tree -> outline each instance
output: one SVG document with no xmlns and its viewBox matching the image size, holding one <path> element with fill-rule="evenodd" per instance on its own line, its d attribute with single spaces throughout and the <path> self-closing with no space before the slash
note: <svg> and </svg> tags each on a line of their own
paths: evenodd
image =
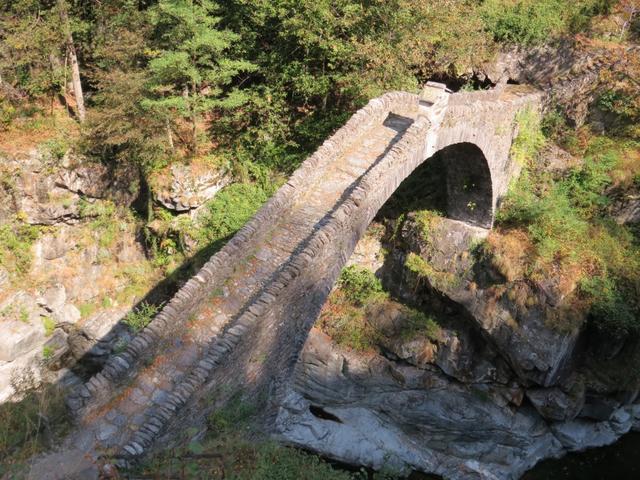
<svg viewBox="0 0 640 480">
<path fill-rule="evenodd" d="M 69 19 L 66 2 L 65 0 L 57 0 L 57 6 L 61 24 L 64 34 L 66 42 L 67 54 L 70 61 L 74 94 L 78 116 L 80 123 L 85 122 L 86 112 L 84 102 L 84 98 L 81 80 L 79 65 Z"/>
<path fill-rule="evenodd" d="M 60 63 L 64 42 L 58 27 L 59 21 L 53 10 L 49 9 L 38 0 L 26 0 L 21 2 L 14 2 L 0 7 L 0 70 L 2 77 L 2 91 L 17 100 L 23 100 L 28 97 L 35 98 L 47 95 L 52 97 L 60 93 L 64 77 L 64 70 Z"/>
<path fill-rule="evenodd" d="M 137 2 L 129 0 L 105 0 L 96 6 L 93 15 L 95 19 L 92 32 L 91 68 L 87 70 L 88 81 L 95 90 L 91 100 L 84 140 L 85 150 L 107 161 L 127 162 L 138 165 L 146 173 L 167 161 L 171 156 L 165 145 L 164 121 L 141 107 L 149 93 L 146 86 L 149 81 L 149 74 L 147 70 L 147 54 L 149 30 L 146 13 L 138 9 Z"/>
<path fill-rule="evenodd" d="M 186 142 L 190 153 L 194 155 L 198 152 L 198 132 L 202 114 L 216 107 L 231 108 L 241 105 L 247 99 L 240 90 L 227 88 L 240 72 L 253 70 L 254 66 L 246 61 L 233 59 L 225 55 L 239 36 L 230 31 L 216 29 L 219 19 L 214 15 L 218 5 L 209 0 L 160 0 L 156 6 L 150 9 L 150 20 L 155 29 L 154 39 L 158 49 L 148 66 L 150 78 L 149 88 L 154 97 L 142 102 L 145 108 L 161 116 L 167 122 L 169 134 L 174 123 L 181 119 L 190 124 L 189 138 Z M 173 143 L 170 135 L 168 141 Z"/>
</svg>

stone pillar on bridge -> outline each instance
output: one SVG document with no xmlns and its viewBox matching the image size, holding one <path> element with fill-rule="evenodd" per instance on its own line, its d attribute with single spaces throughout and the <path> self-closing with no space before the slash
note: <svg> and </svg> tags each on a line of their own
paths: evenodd
<svg viewBox="0 0 640 480">
<path fill-rule="evenodd" d="M 427 136 L 425 145 L 424 158 L 430 157 L 436 152 L 437 138 L 437 134 L 448 105 L 450 90 L 446 88 L 446 84 L 429 81 L 423 88 L 419 96 L 419 100 L 418 117 L 424 117 L 429 121 L 431 126 Z"/>
</svg>

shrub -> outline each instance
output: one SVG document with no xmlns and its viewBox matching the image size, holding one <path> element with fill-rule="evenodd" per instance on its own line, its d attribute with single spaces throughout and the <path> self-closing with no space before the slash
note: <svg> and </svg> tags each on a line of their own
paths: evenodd
<svg viewBox="0 0 640 480">
<path fill-rule="evenodd" d="M 127 325 L 134 333 L 137 333 L 147 326 L 158 312 L 160 308 L 160 306 L 143 302 L 135 308 L 136 309 L 128 313 L 123 320 L 123 323 Z"/>
<path fill-rule="evenodd" d="M 617 224 L 608 217 L 606 189 L 613 181 L 613 176 L 619 177 L 622 161 L 619 145 L 605 138 L 596 138 L 589 143 L 583 165 L 572 169 L 562 178 L 555 179 L 543 172 L 527 169 L 509 191 L 496 218 L 499 225 L 527 232 L 534 247 L 525 269 L 530 277 L 566 276 L 571 277 L 570 283 L 577 284 L 582 306 L 597 326 L 612 332 L 631 331 L 640 328 L 637 317 L 640 312 L 640 249 L 630 229 Z M 624 171 L 625 178 L 631 176 L 632 172 Z"/>
<path fill-rule="evenodd" d="M 353 265 L 343 269 L 338 280 L 338 284 L 344 293 L 347 299 L 356 304 L 362 306 L 366 305 L 369 301 L 377 297 L 384 296 L 384 292 L 380 281 L 373 272 L 363 267 Z"/>
<path fill-rule="evenodd" d="M 591 17 L 605 10 L 607 6 L 602 0 L 580 0 L 576 1 L 556 0 L 485 0 L 479 9 L 479 13 L 487 29 L 496 41 L 526 45 L 542 43 L 569 31 L 575 31 L 584 28 Z"/>
<path fill-rule="evenodd" d="M 213 245 L 217 248 L 245 224 L 267 200 L 272 193 L 256 184 L 246 183 L 239 183 L 228 186 L 218 193 L 206 206 L 203 214 L 198 221 L 196 237 L 200 245 Z"/>
<path fill-rule="evenodd" d="M 564 6 L 562 0 L 516 0 L 512 1 L 496 0 L 486 0 L 480 9 L 480 14 L 487 28 L 493 35 L 496 40 L 509 43 L 515 43 L 527 45 L 541 42 L 561 32 L 565 26 L 560 12 Z"/>
<path fill-rule="evenodd" d="M 32 257 L 31 247 L 35 241 L 39 236 L 40 232 L 37 227 L 21 223 L 12 224 L 8 223 L 0 226 L 0 265 L 7 269 L 15 277 L 19 277 L 27 273 L 31 267 Z"/>
<path fill-rule="evenodd" d="M 423 335 L 433 341 L 440 341 L 442 336 L 442 330 L 436 319 L 433 316 L 417 310 L 407 308 L 407 313 L 401 334 L 404 339 L 411 339 Z"/>
</svg>

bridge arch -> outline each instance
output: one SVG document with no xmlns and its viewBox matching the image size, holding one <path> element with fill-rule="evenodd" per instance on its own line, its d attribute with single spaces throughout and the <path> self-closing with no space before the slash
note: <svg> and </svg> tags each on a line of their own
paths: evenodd
<svg viewBox="0 0 640 480">
<path fill-rule="evenodd" d="M 467 142 L 461 142 L 444 147 L 435 154 L 441 158 L 441 164 L 445 170 L 444 177 L 446 188 L 446 213 L 449 218 L 466 222 L 475 226 L 491 228 L 493 219 L 493 187 L 491 173 L 487 159 L 480 147 L 473 143 Z"/>
<path fill-rule="evenodd" d="M 415 94 L 394 91 L 372 100 L 311 155 L 270 200 L 242 229 L 191 278 L 143 331 L 121 351 L 110 358 L 100 372 L 69 394 L 68 405 L 80 420 L 63 447 L 90 465 L 106 452 L 124 465 L 145 454 L 164 433 L 181 428 L 201 404 L 202 395 L 212 391 L 228 393 L 240 388 L 252 393 L 271 392 L 266 418 L 273 419 L 309 331 L 341 271 L 372 219 L 405 179 L 437 152 L 445 165 L 448 216 L 490 228 L 495 206 L 521 168 L 509 157 L 518 110 L 540 104 L 541 94 L 511 87 L 489 92 L 459 93 L 451 95 L 446 107 L 435 102 L 423 108 Z M 31 478 L 50 478 L 40 473 L 55 471 L 60 480 L 73 476 L 58 471 L 61 464 L 55 452 L 33 465 Z M 162 379 L 161 385 L 151 384 L 150 378 Z M 147 361 L 160 355 L 163 361 Z M 73 464 L 71 469 L 87 466 Z"/>
</svg>

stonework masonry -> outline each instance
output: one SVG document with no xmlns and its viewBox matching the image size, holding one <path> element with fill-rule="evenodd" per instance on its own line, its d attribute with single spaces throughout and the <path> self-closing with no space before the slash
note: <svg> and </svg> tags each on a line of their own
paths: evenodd
<svg viewBox="0 0 640 480">
<path fill-rule="evenodd" d="M 70 395 L 67 402 L 77 419 L 77 426 L 59 450 L 34 460 L 30 477 L 42 479 L 97 477 L 101 458 L 113 459 L 124 466 L 152 449 L 157 439 L 179 426 L 180 415 L 215 386 L 226 385 L 231 389 L 270 390 L 277 404 L 278 390 L 271 387 L 288 381 L 310 329 L 336 279 L 372 218 L 405 178 L 434 153 L 453 145 L 468 144 L 482 154 L 458 159 L 458 171 L 465 172 L 464 162 L 483 162 L 489 197 L 482 209 L 470 200 L 468 213 L 457 204 L 457 217 L 490 228 L 496 205 L 520 169 L 508 156 L 517 129 L 515 118 L 522 108 L 538 108 L 541 94 L 526 87 L 509 85 L 498 91 L 447 94 L 442 102 L 432 106 L 432 114 L 419 114 L 418 95 L 393 91 L 369 102 L 302 164 L 292 177 L 242 229 L 190 279 L 156 317 L 128 346 L 106 363 L 104 369 Z M 489 216 L 479 222 L 475 216 L 480 210 Z M 449 181 L 464 181 L 458 172 Z M 85 459 L 78 462 L 64 461 L 70 457 Z"/>
</svg>

